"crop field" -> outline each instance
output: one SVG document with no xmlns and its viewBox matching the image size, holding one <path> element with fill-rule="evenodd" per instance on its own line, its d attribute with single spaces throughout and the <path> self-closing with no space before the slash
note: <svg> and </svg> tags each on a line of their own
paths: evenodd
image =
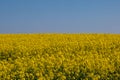
<svg viewBox="0 0 120 80">
<path fill-rule="evenodd" d="M 0 80 L 120 80 L 120 34 L 49 34 L 45 33 L 47 34 L 0 34 Z"/>
</svg>

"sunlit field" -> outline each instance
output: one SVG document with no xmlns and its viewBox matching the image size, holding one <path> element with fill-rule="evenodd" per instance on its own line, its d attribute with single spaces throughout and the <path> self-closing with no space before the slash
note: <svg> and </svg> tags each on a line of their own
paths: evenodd
<svg viewBox="0 0 120 80">
<path fill-rule="evenodd" d="M 9 79 L 16 80 L 120 80 L 120 34 L 0 34 L 0 80 L 11 80 Z"/>
</svg>

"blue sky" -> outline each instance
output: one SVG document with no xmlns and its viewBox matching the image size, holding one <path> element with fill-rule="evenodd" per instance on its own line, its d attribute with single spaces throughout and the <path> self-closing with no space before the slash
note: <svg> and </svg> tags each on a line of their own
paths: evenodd
<svg viewBox="0 0 120 80">
<path fill-rule="evenodd" d="M 0 0 L 0 33 L 57 33 L 55 32 L 60 33 L 120 33 L 120 0 Z"/>
</svg>

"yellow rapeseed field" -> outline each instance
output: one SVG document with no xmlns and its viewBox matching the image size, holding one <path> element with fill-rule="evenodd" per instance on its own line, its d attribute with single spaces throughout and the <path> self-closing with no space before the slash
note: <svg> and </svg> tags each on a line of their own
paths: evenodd
<svg viewBox="0 0 120 80">
<path fill-rule="evenodd" d="M 120 34 L 0 34 L 0 80 L 120 80 Z"/>
</svg>

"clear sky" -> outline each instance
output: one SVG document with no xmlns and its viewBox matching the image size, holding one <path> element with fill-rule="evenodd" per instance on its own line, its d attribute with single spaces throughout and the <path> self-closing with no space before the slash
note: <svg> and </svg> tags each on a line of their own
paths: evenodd
<svg viewBox="0 0 120 80">
<path fill-rule="evenodd" d="M 55 32 L 60 33 L 120 33 L 120 0 L 0 0 L 0 33 L 57 33 Z"/>
</svg>

